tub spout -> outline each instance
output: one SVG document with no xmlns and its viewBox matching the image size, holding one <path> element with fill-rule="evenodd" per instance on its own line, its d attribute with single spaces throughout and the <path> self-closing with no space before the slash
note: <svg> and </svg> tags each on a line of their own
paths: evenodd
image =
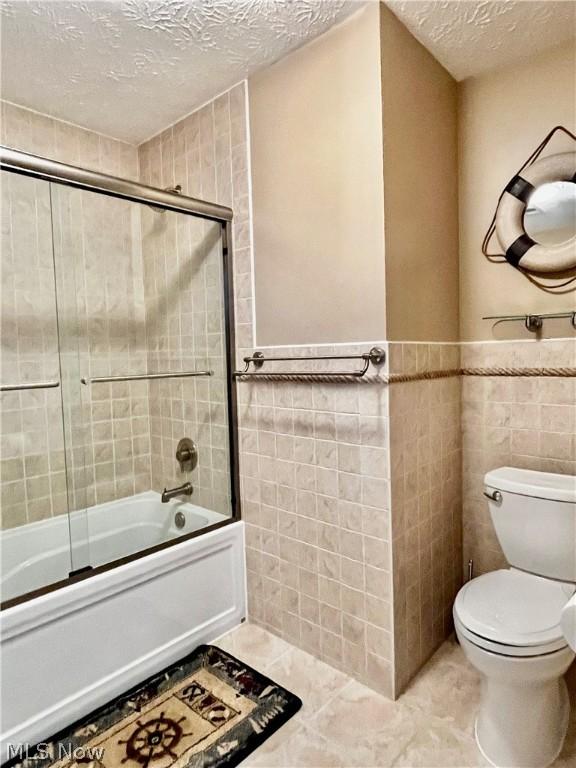
<svg viewBox="0 0 576 768">
<path fill-rule="evenodd" d="M 164 488 L 161 498 L 162 503 L 166 503 L 173 498 L 182 495 L 191 496 L 193 492 L 193 487 L 191 483 L 187 482 L 180 486 L 176 487 L 172 489 L 168 489 Z"/>
</svg>

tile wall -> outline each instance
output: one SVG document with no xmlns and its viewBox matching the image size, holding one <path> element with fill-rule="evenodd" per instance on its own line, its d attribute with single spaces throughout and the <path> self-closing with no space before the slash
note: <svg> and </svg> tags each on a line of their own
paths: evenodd
<svg viewBox="0 0 576 768">
<path fill-rule="evenodd" d="M 79 385 L 80 378 L 145 373 L 147 368 L 147 351 L 142 256 L 140 244 L 140 205 L 62 186 L 53 185 L 51 192 L 61 354 L 61 364 L 71 508 L 80 509 L 132 495 L 150 488 L 150 431 L 148 411 L 148 384 L 141 381 Z"/>
<path fill-rule="evenodd" d="M 49 184 L 15 175 L 2 174 L 1 229 L 1 310 L 0 380 L 6 384 L 59 380 L 58 347 L 51 232 Z M 67 505 L 64 469 L 64 445 L 60 393 L 58 389 L 0 393 L 0 427 L 2 435 L 0 471 L 2 526 L 8 528 L 67 511 Z"/>
<path fill-rule="evenodd" d="M 388 390 L 381 382 L 367 383 L 322 384 L 239 382 L 243 511 L 246 526 L 249 607 L 251 619 L 307 651 L 391 696 L 393 688 L 392 584 L 391 561 L 388 434 Z M 280 349 L 286 355 L 345 353 L 356 354 L 367 351 L 365 346 Z M 269 348 L 264 353 L 281 354 L 279 349 Z M 335 363 L 323 363 L 328 371 Z"/>
<path fill-rule="evenodd" d="M 462 524 L 460 403 L 461 380 L 455 377 L 392 384 L 389 388 L 390 408 L 391 508 L 394 603 L 395 689 L 397 695 L 452 631 L 452 603 L 462 582 Z M 459 368 L 459 346 L 455 344 L 411 344 L 389 343 L 391 373 L 411 374 Z"/>
<path fill-rule="evenodd" d="M 69 508 L 129 494 L 149 484 L 149 460 L 148 416 L 141 388 L 95 388 L 80 395 L 77 379 L 81 368 L 99 370 L 122 364 L 127 353 L 142 347 L 142 338 L 127 337 L 126 327 L 118 324 L 118 315 L 125 317 L 127 305 L 142 306 L 136 301 L 139 263 L 138 248 L 129 248 L 133 232 L 134 217 L 114 201 L 61 187 L 53 189 L 54 228 L 58 230 L 58 216 L 69 217 L 68 241 L 60 240 L 60 256 L 73 247 L 77 272 L 73 283 L 68 272 L 59 287 L 59 300 L 69 299 L 67 321 L 78 318 L 90 328 L 90 346 L 79 351 L 77 331 L 71 321 L 63 330 L 69 344 L 69 362 L 76 354 L 76 367 L 68 366 L 75 379 L 62 384 L 75 385 L 76 396 L 65 416 L 69 464 L 74 468 Z M 59 378 L 58 369 L 50 191 L 47 183 L 2 173 L 2 380 Z M 52 390 L 2 394 L 3 444 L 0 473 L 3 527 L 12 527 L 68 511 L 64 472 L 64 437 L 60 391 Z M 3 102 L 0 138 L 3 144 L 54 159 L 129 178 L 138 178 L 138 159 L 135 147 Z M 137 456 L 137 468 L 128 454 Z M 84 470 L 86 454 L 93 450 Z"/>
<path fill-rule="evenodd" d="M 18 349 L 3 351 L 8 366 L 17 354 L 21 366 L 29 366 L 40 342 L 46 346 L 55 378 L 59 378 L 51 244 L 52 224 L 56 249 L 59 311 L 63 324 L 63 385 L 67 407 L 64 417 L 70 475 L 70 510 L 183 482 L 174 456 L 178 439 L 187 434 L 198 442 L 200 461 L 193 475 L 197 502 L 229 513 L 229 463 L 225 381 L 220 226 L 54 185 L 50 202 L 48 185 L 23 179 L 18 188 L 18 205 L 3 205 L 3 239 L 13 239 L 19 251 L 9 268 L 17 264 L 22 274 L 4 282 L 4 328 L 15 322 L 16 304 L 36 295 L 35 312 L 40 311 L 40 286 L 29 280 L 24 293 L 25 276 L 41 257 L 45 262 L 42 278 L 49 307 L 36 327 L 44 327 L 45 343 L 31 335 L 5 333 L 3 338 L 21 336 Z M 245 87 L 243 83 L 138 149 L 6 103 L 2 105 L 3 144 L 70 163 L 164 187 L 182 184 L 183 193 L 235 207 L 234 227 L 237 339 L 249 347 L 252 329 L 251 254 Z M 2 456 L 3 524 L 8 527 L 66 511 L 63 417 L 59 390 L 4 396 L 3 407 L 7 446 Z M 79 377 L 209 368 L 216 374 L 208 380 L 92 384 L 88 389 L 77 388 Z M 27 242 L 24 255 L 17 236 L 30 236 L 29 213 L 36 219 L 34 251 Z M 4 185 L 5 203 L 18 177 Z M 44 439 L 36 425 L 46 423 Z M 43 443 L 51 444 L 49 460 Z"/>
<path fill-rule="evenodd" d="M 230 514 L 229 491 L 229 460 L 227 427 L 220 227 L 212 223 L 173 214 L 146 213 L 143 217 L 144 283 L 147 307 L 147 329 L 150 365 L 154 369 L 204 368 L 209 364 L 215 375 L 209 379 L 156 383 L 150 384 L 150 399 L 153 483 L 158 488 L 165 484 L 179 484 L 189 476 L 180 472 L 174 458 L 178 440 L 186 435 L 196 441 L 199 451 L 199 467 L 190 477 L 195 487 L 195 501 Z M 235 266 L 237 340 L 251 345 L 252 322 L 251 273 L 251 237 L 249 217 L 248 153 L 245 84 L 241 84 L 139 147 L 142 182 L 161 187 L 182 186 L 183 194 L 234 207 L 233 233 Z"/>
<path fill-rule="evenodd" d="M 484 473 L 500 466 L 513 466 L 576 475 L 576 380 L 572 378 L 553 378 L 463 377 L 462 415 L 463 437 L 463 497 L 464 563 L 473 558 L 475 574 L 479 574 L 506 566 L 506 561 L 496 538 L 486 502 L 482 495 Z M 462 344 L 462 365 L 466 367 L 501 366 L 538 367 L 576 367 L 576 339 L 525 341 Z"/>
</svg>

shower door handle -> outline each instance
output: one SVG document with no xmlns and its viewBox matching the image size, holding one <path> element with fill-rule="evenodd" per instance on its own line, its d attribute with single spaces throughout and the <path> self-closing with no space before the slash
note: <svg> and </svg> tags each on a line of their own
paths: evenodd
<svg viewBox="0 0 576 768">
<path fill-rule="evenodd" d="M 214 371 L 210 370 L 194 370 L 196 371 L 173 372 L 169 372 L 145 374 L 119 375 L 112 376 L 96 377 L 91 378 L 85 377 L 81 377 L 81 383 L 85 385 L 95 383 L 118 382 L 122 382 L 144 380 L 171 379 L 195 377 L 210 377 L 214 375 Z"/>
<path fill-rule="evenodd" d="M 27 390 L 43 389 L 56 388 L 60 386 L 60 381 L 49 381 L 47 382 L 24 383 L 18 384 L 4 384 L 0 385 L 0 392 L 18 391 Z"/>
</svg>

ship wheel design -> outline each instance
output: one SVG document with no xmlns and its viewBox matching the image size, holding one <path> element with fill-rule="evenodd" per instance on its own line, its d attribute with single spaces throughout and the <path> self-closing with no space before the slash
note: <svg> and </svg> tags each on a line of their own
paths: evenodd
<svg viewBox="0 0 576 768">
<path fill-rule="evenodd" d="M 177 755 L 172 751 L 183 737 L 193 735 L 189 733 L 184 733 L 180 723 L 187 718 L 183 716 L 177 721 L 164 717 L 163 711 L 159 717 L 146 722 L 137 721 L 137 728 L 127 740 L 120 740 L 118 744 L 126 744 L 126 757 L 122 759 L 122 763 L 133 760 L 141 764 L 144 768 L 148 768 L 150 763 L 166 756 L 176 759 Z"/>
</svg>

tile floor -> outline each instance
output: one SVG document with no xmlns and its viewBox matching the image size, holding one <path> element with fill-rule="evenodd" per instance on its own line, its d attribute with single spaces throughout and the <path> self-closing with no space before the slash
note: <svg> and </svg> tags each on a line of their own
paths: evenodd
<svg viewBox="0 0 576 768">
<path fill-rule="evenodd" d="M 476 748 L 473 733 L 474 716 L 479 697 L 479 677 L 466 661 L 459 645 L 452 641 L 445 642 L 402 696 L 395 703 L 255 625 L 245 624 L 217 641 L 216 645 L 238 657 L 298 695 L 305 702 L 299 713 L 247 759 L 243 764 L 247 768 L 389 768 L 474 768 L 487 765 Z M 554 764 L 554 768 L 576 768 L 576 701 L 574 705 L 571 727 L 563 753 Z"/>
</svg>

